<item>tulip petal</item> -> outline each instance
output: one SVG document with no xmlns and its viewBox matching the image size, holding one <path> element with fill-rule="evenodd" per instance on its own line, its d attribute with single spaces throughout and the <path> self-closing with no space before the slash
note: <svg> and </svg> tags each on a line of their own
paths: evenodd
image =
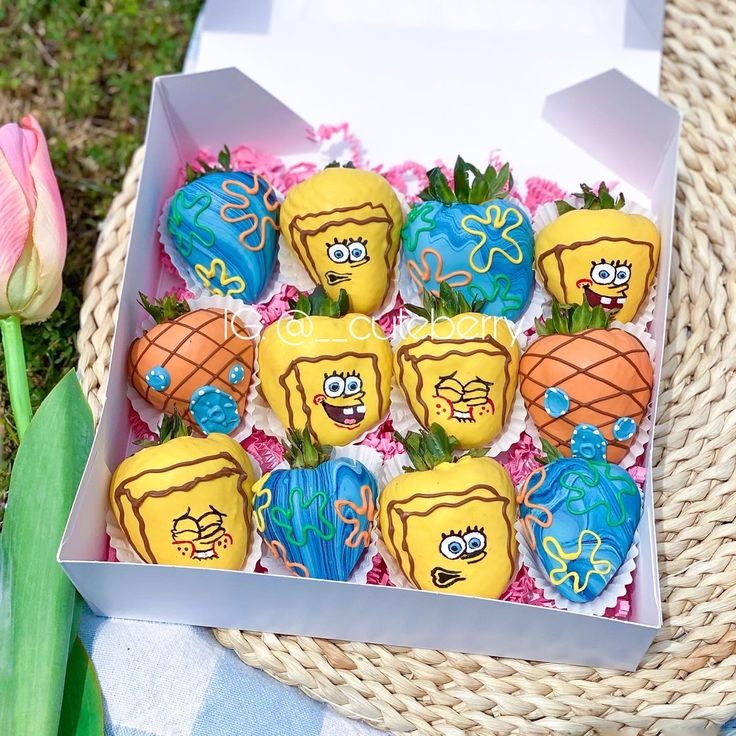
<svg viewBox="0 0 736 736">
<path fill-rule="evenodd" d="M 14 269 L 22 254 L 29 236 L 30 228 L 30 214 L 27 202 L 22 189 L 15 177 L 6 158 L 0 153 L 0 221 L 2 225 L 0 229 L 0 315 L 6 315 L 12 311 L 9 303 L 7 293 L 9 281 Z"/>
<path fill-rule="evenodd" d="M 22 189 L 27 201 L 30 212 L 33 213 L 35 206 L 35 189 L 30 169 L 31 162 L 36 153 L 38 144 L 36 132 L 31 129 L 27 129 L 14 123 L 10 123 L 0 127 L 0 149 L 5 157 L 15 178 Z"/>
<path fill-rule="evenodd" d="M 21 121 L 22 128 L 35 132 L 37 140 L 36 151 L 30 166 L 36 192 L 36 207 L 32 235 L 37 259 L 38 275 L 38 285 L 32 301 L 27 304 L 21 315 L 24 321 L 40 321 L 46 319 L 57 306 L 61 287 L 61 277 L 67 249 L 67 232 L 63 204 L 43 133 L 35 118 L 26 115 Z"/>
</svg>

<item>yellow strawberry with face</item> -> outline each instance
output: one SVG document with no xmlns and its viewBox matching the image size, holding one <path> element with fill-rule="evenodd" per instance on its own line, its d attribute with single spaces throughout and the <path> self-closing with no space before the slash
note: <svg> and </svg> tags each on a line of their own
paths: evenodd
<svg viewBox="0 0 736 736">
<path fill-rule="evenodd" d="M 398 198 L 385 178 L 374 172 L 332 165 L 289 190 L 281 209 L 281 230 L 286 240 L 308 272 L 315 284 L 322 286 L 331 298 L 336 299 L 341 289 L 347 292 L 351 311 L 369 314 L 375 312 L 385 299 L 398 254 L 403 214 Z"/>
<path fill-rule="evenodd" d="M 190 437 L 177 414 L 162 421 L 160 443 L 143 448 L 123 461 L 112 476 L 109 494 L 112 511 L 126 538 L 139 557 L 149 563 L 197 566 L 220 569 L 240 569 L 244 564 L 249 545 L 252 490 L 254 475 L 249 457 L 238 443 L 224 434 L 214 433 L 204 437 Z"/>
<path fill-rule="evenodd" d="M 540 231 L 535 242 L 535 268 L 546 290 L 558 301 L 565 304 L 580 304 L 586 301 L 592 307 L 601 306 L 621 322 L 632 321 L 642 305 L 655 278 L 659 260 L 660 236 L 655 224 L 647 217 L 620 211 L 625 203 L 622 193 L 615 201 L 608 191 L 605 184 L 601 184 L 597 195 L 589 186 L 582 184 L 583 193 L 574 195 L 583 199 L 583 206 L 578 210 L 565 201 L 557 201 L 559 217 Z"/>
<path fill-rule="evenodd" d="M 259 372 L 263 396 L 286 429 L 295 429 L 305 427 L 319 443 L 339 446 L 348 444 L 379 424 L 384 418 L 389 408 L 391 375 L 391 350 L 384 332 L 365 315 L 348 313 L 348 297 L 343 290 L 337 301 L 331 300 L 319 286 L 308 298 L 302 295 L 292 306 L 292 313 L 267 327 L 262 335 L 259 347 Z"/>
<path fill-rule="evenodd" d="M 504 319 L 481 314 L 482 302 L 477 299 L 469 305 L 464 296 L 443 281 L 438 298 L 428 291 L 424 292 L 424 308 L 407 307 L 429 321 L 412 329 L 396 348 L 394 358 L 394 374 L 412 412 L 421 426 L 426 429 L 434 422 L 459 440 L 460 448 L 474 448 L 488 445 L 501 431 L 512 409 L 517 383 L 519 360 L 519 347 L 511 324 Z"/>
<path fill-rule="evenodd" d="M 506 470 L 492 458 L 467 455 L 456 461 L 452 452 L 458 443 L 437 425 L 433 425 L 430 433 L 409 433 L 403 442 L 416 470 L 398 476 L 389 482 L 380 495 L 379 526 L 384 543 L 409 581 L 420 589 L 455 593 L 496 599 L 504 592 L 515 570 L 517 549 L 513 526 L 516 515 L 515 489 Z"/>
</svg>

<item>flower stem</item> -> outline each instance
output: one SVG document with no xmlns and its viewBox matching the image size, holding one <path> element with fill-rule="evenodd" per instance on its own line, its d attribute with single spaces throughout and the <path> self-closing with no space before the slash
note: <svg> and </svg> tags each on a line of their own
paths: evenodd
<svg viewBox="0 0 736 736">
<path fill-rule="evenodd" d="M 18 435 L 21 440 L 30 423 L 32 414 L 23 342 L 19 317 L 12 315 L 0 319 L 0 332 L 2 336 L 2 340 L 9 397 Z"/>
</svg>

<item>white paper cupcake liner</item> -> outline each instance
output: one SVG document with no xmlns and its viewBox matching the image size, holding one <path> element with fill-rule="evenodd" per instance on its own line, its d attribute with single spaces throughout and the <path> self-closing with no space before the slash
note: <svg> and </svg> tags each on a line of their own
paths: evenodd
<svg viewBox="0 0 736 736">
<path fill-rule="evenodd" d="M 579 603 L 568 600 L 559 593 L 557 587 L 552 585 L 544 572 L 538 557 L 530 548 L 521 530 L 521 525 L 518 519 L 515 525 L 520 561 L 527 566 L 528 572 L 538 588 L 542 590 L 545 598 L 552 600 L 557 608 L 572 612 L 599 616 L 603 615 L 606 610 L 615 606 L 617 601 L 626 594 L 626 588 L 631 584 L 636 566 L 636 558 L 638 554 L 639 536 L 638 529 L 634 535 L 632 544 L 624 561 L 614 576 L 598 597 L 586 603 Z"/>
<path fill-rule="evenodd" d="M 349 446 L 333 448 L 332 459 L 349 458 L 357 461 L 364 465 L 375 477 L 379 491 L 378 496 L 382 487 L 380 482 L 379 473 L 383 460 L 382 456 L 372 447 L 350 445 Z M 283 561 L 275 557 L 270 550 L 266 541 L 258 530 L 254 512 L 252 522 L 252 528 L 261 541 L 261 566 L 265 568 L 269 574 L 289 576 L 295 576 Z M 374 530 L 370 528 L 371 542 L 361 555 L 357 564 L 346 582 L 361 583 L 366 583 L 368 575 L 373 567 L 372 559 L 377 551 L 373 534 Z M 288 470 L 290 466 L 286 461 L 282 461 L 271 470 Z M 377 526 L 377 512 L 374 527 Z"/>
<path fill-rule="evenodd" d="M 632 467 L 644 451 L 651 436 L 652 423 L 652 404 L 650 400 L 647 410 L 638 427 L 635 438 L 629 447 L 626 454 L 618 464 L 625 469 Z M 624 330 L 638 338 L 647 351 L 653 362 L 656 347 L 654 339 L 641 322 L 627 323 L 614 322 L 611 323 L 611 327 Z M 535 447 L 542 453 L 542 444 L 539 432 L 530 415 L 526 411 L 525 431 L 531 438 Z M 530 347 L 539 337 L 531 337 L 528 342 Z"/>
<path fill-rule="evenodd" d="M 560 217 L 554 202 L 547 202 L 537 208 L 533 220 L 533 227 L 535 236 L 545 227 Z M 632 323 L 648 326 L 653 320 L 657 283 L 656 277 L 643 303 L 640 307 Z M 657 224 L 657 220 L 654 214 L 648 209 L 637 203 L 627 201 L 621 211 L 631 214 L 643 215 Z M 580 199 L 570 196 L 563 200 L 576 207 L 580 205 Z M 537 273 L 537 282 L 544 288 L 539 278 Z"/>
<path fill-rule="evenodd" d="M 192 310 L 213 308 L 225 310 L 230 321 L 235 316 L 241 321 L 254 342 L 254 358 L 253 369 L 245 406 L 245 412 L 239 425 L 229 435 L 239 442 L 248 437 L 253 430 L 255 420 L 253 408 L 259 395 L 258 387 L 260 383 L 258 371 L 258 343 L 262 327 L 259 314 L 253 305 L 246 305 L 229 297 L 214 295 L 207 293 L 186 300 Z M 133 408 L 153 434 L 158 434 L 158 429 L 164 414 L 158 409 L 150 404 L 137 392 L 128 378 L 126 390 L 126 395 Z M 154 327 L 156 323 L 148 314 L 136 332 L 136 338 L 140 337 L 147 331 Z"/>
</svg>

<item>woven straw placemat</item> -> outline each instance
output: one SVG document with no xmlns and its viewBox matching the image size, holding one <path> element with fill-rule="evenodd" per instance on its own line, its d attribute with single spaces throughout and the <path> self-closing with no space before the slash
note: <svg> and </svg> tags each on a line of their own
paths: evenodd
<svg viewBox="0 0 736 736">
<path fill-rule="evenodd" d="M 654 451 L 659 564 L 665 624 L 636 673 L 627 674 L 581 666 L 536 664 L 526 661 L 227 630 L 215 631 L 219 641 L 246 662 L 332 706 L 341 713 L 387 730 L 412 734 L 639 734 L 662 734 L 684 720 L 699 733 L 736 716 L 736 366 L 736 132 L 736 0 L 674 0 L 667 5 L 665 50 L 662 72 L 662 96 L 684 113 L 670 300 L 670 318 Z M 81 314 L 79 340 L 81 381 L 96 416 L 105 384 L 117 304 L 142 160 L 140 149 L 104 222 Z"/>
</svg>

